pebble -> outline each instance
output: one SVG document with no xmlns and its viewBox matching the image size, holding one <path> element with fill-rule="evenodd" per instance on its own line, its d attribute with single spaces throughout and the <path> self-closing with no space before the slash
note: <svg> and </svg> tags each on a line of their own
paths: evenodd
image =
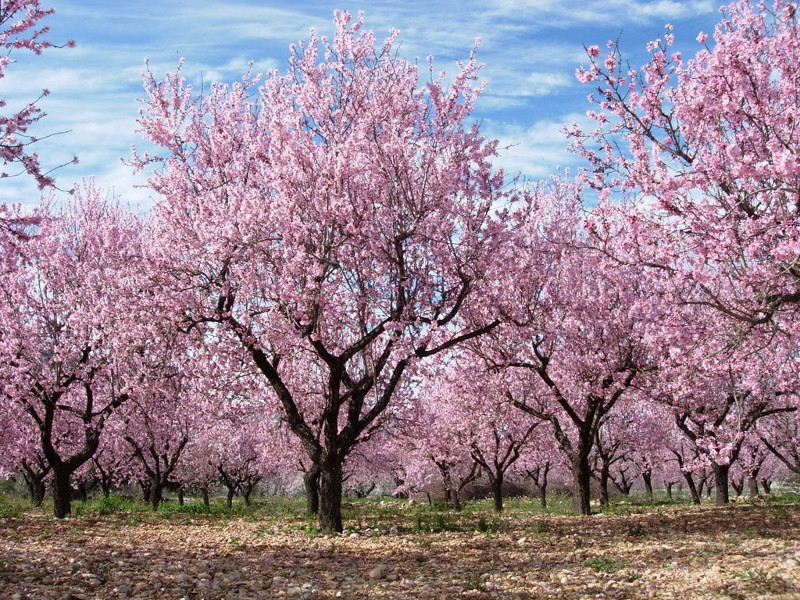
<svg viewBox="0 0 800 600">
<path fill-rule="evenodd" d="M 386 570 L 384 566 L 378 566 L 369 571 L 368 576 L 369 579 L 376 580 L 383 579 L 386 575 Z"/>
</svg>

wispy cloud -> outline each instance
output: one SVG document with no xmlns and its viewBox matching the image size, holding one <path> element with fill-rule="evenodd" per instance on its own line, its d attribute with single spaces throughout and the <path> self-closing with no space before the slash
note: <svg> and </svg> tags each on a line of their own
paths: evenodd
<svg viewBox="0 0 800 600">
<path fill-rule="evenodd" d="M 453 61 L 466 59 L 477 37 L 482 39 L 477 58 L 486 65 L 481 75 L 489 83 L 474 116 L 484 121 L 484 131 L 507 147 L 500 160 L 507 170 L 531 177 L 546 177 L 554 167 L 576 161 L 564 150 L 565 142 L 560 132 L 564 120 L 583 111 L 585 92 L 573 77 L 575 68 L 586 61 L 582 44 L 601 43 L 624 32 L 627 47 L 635 48 L 661 32 L 664 23 L 671 20 L 692 30 L 686 37 L 692 41 L 700 29 L 711 30 L 716 19 L 715 4 L 709 0 L 594 0 L 590 3 L 555 0 L 456 0 L 391 2 L 387 0 L 298 0 L 291 4 L 274 0 L 189 0 L 118 2 L 86 0 L 56 3 L 57 14 L 49 20 L 54 41 L 77 40 L 77 49 L 54 49 L 38 57 L 23 54 L 0 83 L 0 95 L 12 107 L 26 104 L 47 87 L 53 93 L 41 103 L 49 115 L 36 126 L 38 136 L 65 130 L 70 132 L 41 142 L 37 147 L 44 165 L 55 166 L 77 154 L 81 163 L 56 172 L 62 188 L 87 175 L 129 199 L 148 204 L 149 193 L 135 186 L 144 182 L 119 160 L 129 156 L 131 144 L 142 144 L 135 129 L 145 57 L 156 76 L 175 71 L 180 58 L 186 58 L 184 73 L 194 83 L 239 80 L 253 59 L 255 72 L 286 68 L 289 44 L 307 37 L 312 26 L 322 35 L 331 35 L 333 9 L 365 10 L 366 25 L 380 40 L 393 28 L 401 30 L 399 55 L 411 60 L 435 56 L 435 68 L 455 72 Z M 0 201 L 35 202 L 39 194 L 28 177 L 0 181 Z"/>
<path fill-rule="evenodd" d="M 565 123 L 588 123 L 588 117 L 579 113 L 563 114 L 560 118 L 536 121 L 527 126 L 502 122 L 486 122 L 483 130 L 486 135 L 499 141 L 500 149 L 495 164 L 503 168 L 509 177 L 518 177 L 529 180 L 544 179 L 560 170 L 576 166 L 579 162 L 578 158 L 567 150 L 568 143 L 563 130 Z"/>
</svg>

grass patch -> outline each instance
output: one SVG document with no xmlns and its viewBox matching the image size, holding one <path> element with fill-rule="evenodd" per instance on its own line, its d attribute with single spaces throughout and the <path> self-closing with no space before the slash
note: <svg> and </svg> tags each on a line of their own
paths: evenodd
<svg viewBox="0 0 800 600">
<path fill-rule="evenodd" d="M 131 499 L 119 496 L 110 496 L 84 502 L 72 502 L 72 514 L 75 516 L 87 516 L 91 515 L 98 516 L 139 512 L 145 510 L 141 503 Z"/>
<path fill-rule="evenodd" d="M 18 518 L 22 515 L 22 511 L 18 507 L 8 504 L 0 504 L 0 518 Z"/>
<path fill-rule="evenodd" d="M 599 572 L 613 572 L 618 571 L 627 567 L 626 563 L 622 561 L 603 557 L 590 557 L 584 561 L 583 566 Z"/>
</svg>

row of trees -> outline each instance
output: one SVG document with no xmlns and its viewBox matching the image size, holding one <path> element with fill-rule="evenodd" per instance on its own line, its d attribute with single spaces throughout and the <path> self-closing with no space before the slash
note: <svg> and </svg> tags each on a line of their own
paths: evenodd
<svg viewBox="0 0 800 600">
<path fill-rule="evenodd" d="M 794 120 L 799 96 L 796 39 L 800 31 L 792 2 L 780 0 L 770 9 L 743 1 L 729 5 L 711 43 L 701 34 L 701 51 L 687 63 L 671 49 L 673 32 L 650 44 L 651 60 L 638 71 L 625 65 L 613 43 L 605 57 L 592 45 L 578 79 L 596 87 L 596 130 L 567 129 L 574 148 L 591 166 L 538 184 L 513 185 L 490 163 L 498 147 L 468 120 L 481 88 L 474 54 L 451 78 L 431 76 L 421 88 L 419 67 L 397 57 L 395 32 L 381 44 L 346 12 L 335 12 L 333 39 L 312 37 L 291 50 L 289 69 L 196 93 L 180 70 L 162 80 L 147 72 L 139 126 L 154 151 L 134 154 L 134 167 L 148 170 L 157 202 L 150 215 L 132 215 L 88 183 L 59 208 L 49 200 L 23 221 L 4 214 L 0 321 L 3 445 L 50 469 L 57 517 L 69 514 L 70 479 L 97 454 L 124 459 L 148 486 L 154 502 L 177 470 L 222 472 L 227 450 L 238 465 L 255 454 L 277 469 L 289 462 L 302 470 L 310 512 L 318 512 L 322 531 L 342 531 L 341 500 L 345 476 L 391 458 L 406 485 L 424 481 L 433 464 L 456 502 L 458 487 L 478 470 L 488 475 L 499 509 L 504 476 L 516 463 L 543 487 L 542 475 L 565 461 L 573 479 L 575 509 L 588 515 L 592 472 L 606 485 L 626 456 L 646 481 L 667 451 L 687 478 L 710 468 L 719 503 L 727 502 L 730 465 L 767 450 L 797 473 L 797 307 L 800 302 L 800 183 Z"/>
</svg>

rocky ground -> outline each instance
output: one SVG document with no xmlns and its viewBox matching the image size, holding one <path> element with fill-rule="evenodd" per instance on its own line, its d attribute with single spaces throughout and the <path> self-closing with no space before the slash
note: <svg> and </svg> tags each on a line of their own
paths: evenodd
<svg viewBox="0 0 800 600">
<path fill-rule="evenodd" d="M 502 517 L 401 514 L 350 518 L 351 529 L 339 536 L 319 536 L 301 520 L 275 516 L 236 518 L 213 516 L 119 514 L 77 517 L 58 522 L 41 513 L 0 520 L 0 599 L 243 599 L 290 598 L 305 599 L 560 598 L 800 599 L 800 506 L 775 504 L 671 509 L 637 514 L 584 517 L 537 516 L 511 511 Z"/>
</svg>

